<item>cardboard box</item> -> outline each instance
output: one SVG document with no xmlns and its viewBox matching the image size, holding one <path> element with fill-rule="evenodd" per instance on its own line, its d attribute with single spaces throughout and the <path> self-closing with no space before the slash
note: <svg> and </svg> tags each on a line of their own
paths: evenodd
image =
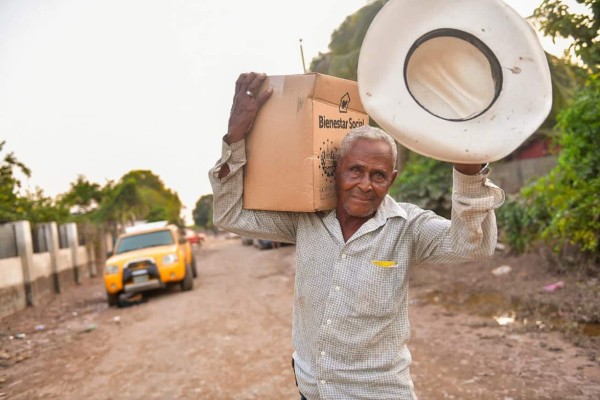
<svg viewBox="0 0 600 400">
<path fill-rule="evenodd" d="M 272 86 L 273 94 L 260 111 L 246 142 L 247 161 L 244 183 L 244 208 L 249 209 L 308 212 L 333 209 L 336 205 L 334 181 L 334 154 L 339 148 L 342 139 L 350 129 L 367 124 L 370 120 L 360 101 L 356 82 L 320 74 L 312 73 L 303 75 L 269 76 L 262 90 Z"/>
</svg>

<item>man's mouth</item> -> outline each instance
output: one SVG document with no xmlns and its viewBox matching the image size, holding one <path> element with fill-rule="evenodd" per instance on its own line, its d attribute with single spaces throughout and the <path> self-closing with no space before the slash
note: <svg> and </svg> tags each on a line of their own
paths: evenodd
<svg viewBox="0 0 600 400">
<path fill-rule="evenodd" d="M 351 198 L 357 201 L 362 202 L 371 202 L 373 199 L 369 196 L 358 196 L 352 195 Z"/>
</svg>

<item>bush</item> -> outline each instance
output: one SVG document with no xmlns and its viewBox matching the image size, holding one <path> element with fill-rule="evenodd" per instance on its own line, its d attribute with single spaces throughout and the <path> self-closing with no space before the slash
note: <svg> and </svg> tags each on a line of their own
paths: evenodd
<svg viewBox="0 0 600 400">
<path fill-rule="evenodd" d="M 585 87 L 575 98 L 572 104 L 558 115 L 558 128 L 560 132 L 557 143 L 561 149 L 556 167 L 546 176 L 521 190 L 522 198 L 508 203 L 499 210 L 499 224 L 508 243 L 516 251 L 525 251 L 534 239 L 545 239 L 557 253 L 563 248 L 573 245 L 577 246 L 587 258 L 597 262 L 600 257 L 600 91 L 600 80 L 598 75 L 589 78 Z"/>
<path fill-rule="evenodd" d="M 504 205 L 496 210 L 497 221 L 500 232 L 500 240 L 509 246 L 512 251 L 519 254 L 529 250 L 533 242 L 537 239 L 539 226 L 533 212 L 532 208 L 528 207 L 527 202 L 519 195 L 507 197 Z"/>
<path fill-rule="evenodd" d="M 597 259 L 600 251 L 600 80 L 598 75 L 591 77 L 583 90 L 569 107 L 558 115 L 558 127 L 561 132 L 558 143 L 561 148 L 557 166 L 547 176 L 540 179 L 533 185 L 524 189 L 523 194 L 538 207 L 543 207 L 548 217 L 541 231 L 541 237 L 552 241 L 561 246 L 569 243 L 579 246 L 583 252 Z"/>
<path fill-rule="evenodd" d="M 424 209 L 431 210 L 442 216 L 449 218 L 451 209 L 452 199 L 452 165 L 448 163 L 439 161 L 413 153 L 411 153 L 403 171 L 397 178 L 390 190 L 390 195 L 394 198 L 399 201 L 412 203 Z"/>
</svg>

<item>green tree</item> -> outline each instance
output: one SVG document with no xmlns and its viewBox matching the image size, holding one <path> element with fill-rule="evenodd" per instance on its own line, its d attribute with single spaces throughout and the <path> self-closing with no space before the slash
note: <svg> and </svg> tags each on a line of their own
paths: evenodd
<svg viewBox="0 0 600 400">
<path fill-rule="evenodd" d="M 88 181 L 83 175 L 79 175 L 76 181 L 71 183 L 70 190 L 61 196 L 60 202 L 69 208 L 76 207 L 81 214 L 87 214 L 94 210 L 101 202 L 103 196 L 103 192 L 102 188 L 99 184 Z"/>
<path fill-rule="evenodd" d="M 95 216 L 95 221 L 103 221 L 113 224 L 123 225 L 140 220 L 154 221 L 159 220 L 166 220 L 171 223 L 181 224 L 180 215 L 182 205 L 177 194 L 167 188 L 158 176 L 147 170 L 134 170 L 124 175 L 117 184 L 109 183 L 105 189 L 100 206 Z"/>
<path fill-rule="evenodd" d="M 573 53 L 591 72 L 595 73 L 600 71 L 600 0 L 577 0 L 578 4 L 583 4 L 589 12 L 582 14 L 570 13 L 567 5 L 560 0 L 544 0 L 538 8 L 534 11 L 533 19 L 544 35 L 553 38 L 560 37 L 571 39 L 572 43 L 566 53 Z"/>
<path fill-rule="evenodd" d="M 20 199 L 21 208 L 20 219 L 29 221 L 33 224 L 47 222 L 52 222 L 63 223 L 70 220 L 69 208 L 65 205 L 53 198 L 45 195 L 42 189 L 37 188 L 35 192 L 27 192 L 25 196 Z"/>
<path fill-rule="evenodd" d="M 341 26 L 333 32 L 329 46 L 329 52 L 320 54 L 311 61 L 310 71 L 317 72 L 352 80 L 357 80 L 357 68 L 359 55 L 361 46 L 367 31 L 372 21 L 380 10 L 388 0 L 377 0 L 370 3 L 345 19 Z"/>
<path fill-rule="evenodd" d="M 192 213 L 194 221 L 197 226 L 202 227 L 206 229 L 213 229 L 213 194 L 209 194 L 200 197 L 196 204 L 194 209 Z"/>
<path fill-rule="evenodd" d="M 22 219 L 25 204 L 18 192 L 21 187 L 21 182 L 16 176 L 16 172 L 20 171 L 25 177 L 30 177 L 31 173 L 30 169 L 16 158 L 12 151 L 4 156 L 0 164 L 0 223 L 4 223 L 17 220 Z M 6 142 L 0 140 L 0 154 L 2 152 Z"/>
<path fill-rule="evenodd" d="M 582 88 L 587 77 L 587 73 L 581 68 L 573 64 L 571 60 L 561 59 L 546 53 L 551 73 L 553 102 L 551 112 L 537 132 L 552 138 L 556 133 L 554 129 L 556 124 L 556 116 L 566 107 L 567 107 L 577 91 Z"/>
</svg>

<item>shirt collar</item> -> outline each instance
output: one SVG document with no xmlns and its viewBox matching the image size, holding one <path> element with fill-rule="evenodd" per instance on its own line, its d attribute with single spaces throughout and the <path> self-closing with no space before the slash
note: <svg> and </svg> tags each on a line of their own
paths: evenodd
<svg viewBox="0 0 600 400">
<path fill-rule="evenodd" d="M 408 215 L 405 209 L 390 196 L 386 194 L 386 196 L 380 205 L 377 211 L 372 218 L 365 222 L 353 236 L 359 236 L 364 233 L 371 231 L 385 224 L 388 219 L 396 217 L 407 219 Z M 339 222 L 336 217 L 336 211 L 334 208 L 323 217 L 323 222 L 333 231 L 335 235 L 341 237 L 341 231 L 339 226 Z"/>
<path fill-rule="evenodd" d="M 405 209 L 399 204 L 390 196 L 386 195 L 383 202 L 379 206 L 378 210 L 373 218 L 378 219 L 383 222 L 390 218 L 396 217 L 400 217 L 406 219 L 409 217 Z"/>
</svg>

